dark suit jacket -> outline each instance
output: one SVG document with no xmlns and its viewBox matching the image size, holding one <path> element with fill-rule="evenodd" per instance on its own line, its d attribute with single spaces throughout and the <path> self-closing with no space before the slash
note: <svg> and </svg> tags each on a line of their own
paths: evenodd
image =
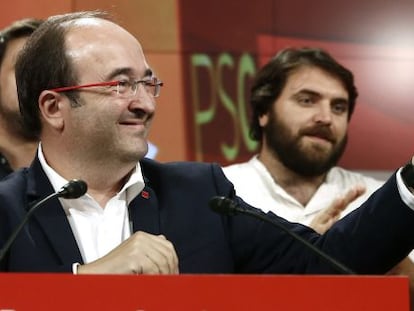
<svg viewBox="0 0 414 311">
<path fill-rule="evenodd" d="M 161 164 L 144 158 L 141 163 L 146 184 L 145 189 L 130 203 L 134 231 L 141 230 L 155 234 L 163 234 L 174 244 L 179 260 L 180 273 L 334 273 L 331 267 L 306 248 L 275 227 L 244 215 L 230 216 L 221 216 L 211 211 L 208 205 L 210 198 L 217 195 L 231 197 L 245 205 L 240 199 L 234 196 L 233 186 L 224 176 L 220 167 L 214 164 L 182 163 Z M 324 235 L 320 236 L 305 226 L 289 223 L 273 214 L 269 215 L 306 239 L 359 273 L 384 273 L 407 255 L 414 246 L 414 212 L 401 201 L 397 191 L 395 177 L 392 177 L 383 188 L 373 195 L 364 206 L 339 222 Z M 83 261 L 62 206 L 55 198 L 36 211 L 14 243 L 0 267 L 2 271 L 55 271 L 70 272 L 72 263 Z M 36 158 L 31 167 L 14 173 L 0 183 L 0 247 L 27 213 L 28 204 L 55 192 Z"/>
</svg>

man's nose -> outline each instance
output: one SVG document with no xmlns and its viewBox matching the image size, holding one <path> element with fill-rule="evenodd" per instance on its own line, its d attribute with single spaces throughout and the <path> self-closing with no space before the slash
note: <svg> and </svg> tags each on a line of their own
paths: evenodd
<svg viewBox="0 0 414 311">
<path fill-rule="evenodd" d="M 142 109 L 146 111 L 148 113 L 153 113 L 155 110 L 155 106 L 156 102 L 154 97 L 148 93 L 142 85 L 138 85 L 138 87 L 135 94 L 134 93 L 131 97 L 130 109 Z"/>
<path fill-rule="evenodd" d="M 324 103 L 314 108 L 316 109 L 314 117 L 314 121 L 318 123 L 329 124 L 332 122 L 332 113 L 331 108 L 329 103 Z"/>
</svg>

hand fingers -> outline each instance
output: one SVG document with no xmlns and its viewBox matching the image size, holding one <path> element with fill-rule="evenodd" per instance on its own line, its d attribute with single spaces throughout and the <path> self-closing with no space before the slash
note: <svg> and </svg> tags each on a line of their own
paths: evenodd
<svg viewBox="0 0 414 311">
<path fill-rule="evenodd" d="M 135 256 L 134 254 L 133 260 L 138 268 L 134 269 L 134 273 L 153 274 L 178 274 L 178 258 L 171 242 L 161 235 L 157 236 L 143 232 L 136 232 L 131 238 Z"/>
<path fill-rule="evenodd" d="M 324 216 L 326 221 L 328 219 L 326 218 L 334 217 L 338 215 L 344 210 L 345 210 L 347 206 L 360 196 L 366 191 L 366 187 L 362 185 L 356 185 L 348 191 L 347 191 L 343 197 L 340 197 L 334 200 L 332 204 L 323 212 L 323 218 Z"/>
<path fill-rule="evenodd" d="M 345 202 L 343 198 L 336 198 L 331 204 L 328 208 L 326 208 L 320 212 L 315 216 L 314 220 L 324 223 L 328 221 L 333 217 L 339 216 L 340 213 L 346 206 Z"/>
<path fill-rule="evenodd" d="M 362 185 L 357 185 L 352 188 L 345 194 L 343 198 L 345 206 L 346 206 L 349 204 L 364 193 L 365 193 L 366 189 L 366 187 Z"/>
<path fill-rule="evenodd" d="M 341 212 L 345 210 L 349 204 L 365 192 L 366 190 L 365 186 L 361 185 L 356 185 L 344 194 L 345 195 L 334 200 L 331 205 L 320 212 L 315 216 L 310 225 L 314 230 L 320 233 L 324 233 L 328 229 L 339 219 Z"/>
<path fill-rule="evenodd" d="M 178 274 L 178 258 L 176 254 L 175 250 L 171 242 L 166 239 L 164 235 L 155 236 L 151 235 L 150 238 L 152 243 L 151 248 L 148 248 L 145 255 L 148 260 L 147 264 L 149 267 L 154 266 L 148 269 L 150 271 L 162 274 Z M 144 271 L 145 274 L 145 268 Z"/>
<path fill-rule="evenodd" d="M 172 243 L 167 240 L 164 236 L 157 236 L 143 232 L 137 232 L 106 255 L 90 263 L 78 267 L 78 274 L 125 274 L 129 273 L 140 274 L 165 274 L 178 273 L 178 258 Z"/>
<path fill-rule="evenodd" d="M 326 209 L 324 214 L 329 217 L 333 217 L 338 215 L 345 209 L 347 205 L 347 201 L 343 198 L 338 198 L 336 199 L 335 199 L 331 205 L 331 206 Z"/>
</svg>

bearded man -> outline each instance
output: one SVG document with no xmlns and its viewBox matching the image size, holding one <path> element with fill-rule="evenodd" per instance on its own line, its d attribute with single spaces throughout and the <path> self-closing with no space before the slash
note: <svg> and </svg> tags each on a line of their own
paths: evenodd
<svg viewBox="0 0 414 311">
<path fill-rule="evenodd" d="M 250 126 L 250 134 L 253 139 L 260 142 L 260 152 L 247 162 L 230 165 L 224 168 L 225 175 L 235 186 L 236 194 L 252 205 L 260 208 L 266 212 L 270 211 L 290 221 L 305 224 L 322 234 L 338 220 L 358 207 L 376 190 L 382 186 L 383 182 L 336 166 L 346 147 L 348 125 L 353 112 L 358 94 L 352 72 L 339 63 L 327 52 L 318 48 L 288 48 L 281 51 L 274 57 L 258 72 L 253 83 L 250 100 L 252 111 Z M 414 289 L 414 265 L 408 257 L 389 273 L 410 275 L 412 291 Z M 409 255 L 414 257 L 414 252 Z"/>
</svg>

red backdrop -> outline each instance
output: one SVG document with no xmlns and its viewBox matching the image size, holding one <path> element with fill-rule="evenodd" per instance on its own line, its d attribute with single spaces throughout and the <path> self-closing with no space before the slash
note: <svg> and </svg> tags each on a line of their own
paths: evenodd
<svg viewBox="0 0 414 311">
<path fill-rule="evenodd" d="M 159 149 L 157 157 L 160 161 L 181 160 L 194 160 L 215 161 L 224 164 L 245 160 L 257 151 L 257 145 L 248 139 L 249 89 L 252 77 L 267 58 L 275 54 L 279 48 L 289 45 L 318 45 L 326 48 L 343 63 L 354 71 L 360 94 L 356 110 L 351 122 L 349 146 L 340 164 L 353 169 L 391 170 L 404 163 L 412 154 L 413 127 L 411 120 L 411 84 L 414 80 L 414 2 L 407 0 L 330 1 L 326 0 L 263 0 L 256 2 L 245 0 L 230 1 L 212 0 L 206 2 L 183 0 L 146 1 L 106 0 L 38 1 L 17 0 L 0 4 L 0 27 L 5 26 L 13 20 L 24 17 L 40 17 L 77 10 L 102 9 L 111 11 L 125 27 L 135 34 L 142 43 L 149 62 L 166 84 L 158 101 L 157 113 L 150 139 Z"/>
</svg>

